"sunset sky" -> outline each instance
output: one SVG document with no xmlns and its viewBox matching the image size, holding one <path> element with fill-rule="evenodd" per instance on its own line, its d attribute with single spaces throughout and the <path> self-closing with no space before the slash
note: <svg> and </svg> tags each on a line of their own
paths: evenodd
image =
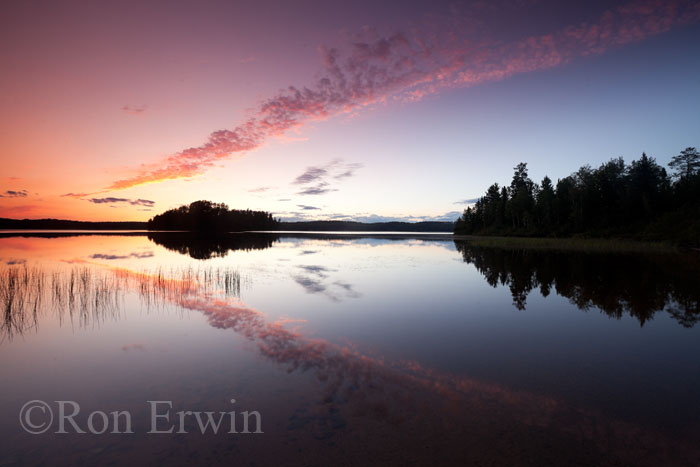
<svg viewBox="0 0 700 467">
<path fill-rule="evenodd" d="M 473 1 L 254 1 L 80 2 L 3 1 L 0 7 L 0 217 L 93 220 L 145 220 L 162 211 L 200 199 L 227 203 L 230 207 L 267 210 L 284 219 L 452 220 L 493 182 L 507 183 L 517 162 L 528 162 L 531 177 L 539 182 L 546 173 L 556 181 L 586 163 L 594 166 L 619 155 L 629 162 L 645 151 L 664 165 L 687 146 L 700 146 L 700 1 L 563 2 L 559 0 Z"/>
</svg>

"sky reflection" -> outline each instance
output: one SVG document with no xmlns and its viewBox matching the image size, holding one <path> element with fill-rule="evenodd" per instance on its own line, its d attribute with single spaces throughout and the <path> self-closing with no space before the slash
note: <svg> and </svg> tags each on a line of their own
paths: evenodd
<svg viewBox="0 0 700 467">
<path fill-rule="evenodd" d="M 697 460 L 699 452 L 691 441 L 700 413 L 693 405 L 695 389 L 699 387 L 696 328 L 680 326 L 673 314 L 660 311 L 659 303 L 696 304 L 685 263 L 655 258 L 547 252 L 501 251 L 435 240 L 278 238 L 266 248 L 219 249 L 223 254 L 200 259 L 190 256 L 191 246 L 181 241 L 174 250 L 145 237 L 87 237 L 0 239 L 8 245 L 1 256 L 26 258 L 26 264 L 2 266 L 3 279 L 13 270 L 13 299 L 2 291 L 4 366 L 37 380 L 44 378 L 40 355 L 32 355 L 32 349 L 47 348 L 60 359 L 56 365 L 82 381 L 89 368 L 94 376 L 116 369 L 129 375 L 130 364 L 140 369 L 120 383 L 140 388 L 128 396 L 144 398 L 143 392 L 193 385 L 201 388 L 203 401 L 226 392 L 229 386 L 263 404 L 256 394 L 268 391 L 263 406 L 280 418 L 273 431 L 278 441 L 297 435 L 323 446 L 361 442 L 371 447 L 381 438 L 407 456 L 422 455 L 406 447 L 406 436 L 436 444 L 463 460 L 503 451 L 503 459 L 518 459 L 511 446 L 541 451 L 556 438 L 553 462 L 573 456 L 610 456 L 628 463 L 668 463 L 676 454 Z M 617 292 L 600 295 L 599 283 L 616 280 Z M 105 374 L 84 386 L 86 390 L 97 391 Z M 15 382 L 9 394 L 22 394 L 21 388 L 32 384 Z M 591 283 L 580 280 L 592 270 L 600 272 Z M 315 280 L 313 288 L 303 287 L 298 278 Z M 136 377 L 150 381 L 148 388 L 138 386 Z M 52 249 L 45 242 L 55 242 L 64 249 Z M 643 277 L 644 288 L 631 286 Z M 690 307 L 683 315 L 696 316 Z"/>
</svg>

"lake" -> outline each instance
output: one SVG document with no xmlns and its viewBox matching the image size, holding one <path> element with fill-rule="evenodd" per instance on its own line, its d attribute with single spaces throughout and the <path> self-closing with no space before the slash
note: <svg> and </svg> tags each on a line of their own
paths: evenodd
<svg viewBox="0 0 700 467">
<path fill-rule="evenodd" d="M 3 375 L 0 402 L 0 465 L 123 465 L 129 463 L 260 465 L 700 465 L 700 308 L 700 261 L 697 253 L 620 253 L 484 247 L 446 235 L 240 234 L 203 238 L 183 233 L 112 232 L 107 234 L 6 232 L 0 233 L 0 371 Z"/>
</svg>

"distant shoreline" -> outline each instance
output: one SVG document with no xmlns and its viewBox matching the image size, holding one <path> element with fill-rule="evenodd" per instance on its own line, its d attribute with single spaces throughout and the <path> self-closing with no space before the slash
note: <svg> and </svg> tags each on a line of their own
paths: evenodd
<svg viewBox="0 0 700 467">
<path fill-rule="evenodd" d="M 280 222 L 279 227 L 275 232 L 290 231 L 333 232 L 413 232 L 452 233 L 454 229 L 454 222 L 388 222 L 366 223 L 351 221 L 309 221 L 307 222 Z M 148 230 L 148 222 L 99 222 L 52 219 L 18 219 L 0 218 L 0 230 L 23 230 L 80 231 L 138 231 L 151 232 L 157 230 Z"/>
<path fill-rule="evenodd" d="M 214 233 L 210 235 L 195 232 L 179 231 L 116 230 L 66 230 L 32 229 L 0 229 L 0 238 L 18 237 L 37 238 L 58 238 L 80 236 L 149 236 L 168 235 L 177 236 L 186 235 L 196 239 L 209 238 L 213 240 L 224 236 L 235 235 L 247 236 L 254 235 L 265 235 L 289 238 L 310 238 L 339 240 L 357 238 L 393 239 L 410 239 L 452 241 L 454 236 L 453 232 L 401 232 L 367 231 L 363 232 L 343 231 L 261 231 L 227 232 Z"/>
</svg>

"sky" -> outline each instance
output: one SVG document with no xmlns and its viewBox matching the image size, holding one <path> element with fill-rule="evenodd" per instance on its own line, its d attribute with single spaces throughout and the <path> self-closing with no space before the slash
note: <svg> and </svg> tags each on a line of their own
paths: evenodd
<svg viewBox="0 0 700 467">
<path fill-rule="evenodd" d="M 617 156 L 629 162 L 645 152 L 664 165 L 684 148 L 700 144 L 700 0 L 653 0 L 564 2 L 547 0 L 435 1 L 279 1 L 8 1 L 0 5 L 0 217 L 90 220 L 146 220 L 160 212 L 201 199 L 227 203 L 231 208 L 265 210 L 284 220 L 322 219 L 385 220 L 453 220 L 492 183 L 508 184 L 516 163 L 527 162 L 533 180 L 564 178 L 584 164 L 597 165 Z"/>
</svg>

